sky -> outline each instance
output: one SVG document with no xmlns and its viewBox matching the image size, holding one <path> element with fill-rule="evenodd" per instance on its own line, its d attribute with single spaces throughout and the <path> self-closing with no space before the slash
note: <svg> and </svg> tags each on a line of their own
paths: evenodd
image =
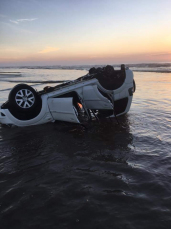
<svg viewBox="0 0 171 229">
<path fill-rule="evenodd" d="M 57 65 L 110 64 L 130 63 L 171 62 L 171 0 L 0 0 L 0 66 Z"/>
</svg>

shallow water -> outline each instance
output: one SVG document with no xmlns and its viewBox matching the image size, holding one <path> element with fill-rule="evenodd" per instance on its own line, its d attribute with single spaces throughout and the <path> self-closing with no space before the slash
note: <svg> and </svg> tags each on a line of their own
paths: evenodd
<svg viewBox="0 0 171 229">
<path fill-rule="evenodd" d="M 78 125 L 58 122 L 38 126 L 22 128 L 5 128 L 0 125 L 0 220 L 2 228 L 84 228 L 97 229 L 129 228 L 133 229 L 156 228 L 170 228 L 171 222 L 171 106 L 171 73 L 153 73 L 135 72 L 134 74 L 137 88 L 130 111 L 127 115 L 119 118 L 120 126 L 115 120 L 90 123 L 86 129 Z M 21 80 L 70 80 L 86 74 L 86 70 L 47 70 L 29 69 L 25 74 L 21 72 Z M 3 81 L 0 87 L 1 102 L 5 101 L 10 90 L 4 90 L 13 87 L 13 83 Z M 35 84 L 36 89 L 43 89 L 44 84 Z M 13 79 L 18 80 L 19 76 Z"/>
</svg>

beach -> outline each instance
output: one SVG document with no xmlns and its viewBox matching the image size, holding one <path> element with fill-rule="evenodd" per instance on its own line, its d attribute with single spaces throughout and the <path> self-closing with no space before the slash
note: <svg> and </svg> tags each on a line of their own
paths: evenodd
<svg viewBox="0 0 171 229">
<path fill-rule="evenodd" d="M 171 163 L 171 70 L 170 65 L 165 67 L 161 66 L 130 66 L 134 72 L 134 77 L 136 84 L 136 89 L 130 111 L 124 116 L 118 117 L 119 125 L 115 119 L 105 121 L 89 123 L 86 128 L 80 125 L 62 122 L 49 123 L 44 125 L 21 128 L 15 127 L 11 128 L 0 125 L 0 220 L 2 228 L 65 228 L 69 229 L 78 228 L 101 229 L 126 228 L 137 229 L 152 228 L 156 229 L 169 228 L 171 223 L 171 197 L 170 193 L 171 187 L 170 179 Z M 5 102 L 12 87 L 18 83 L 26 83 L 41 91 L 44 86 L 56 85 L 58 81 L 73 80 L 87 73 L 88 67 L 83 66 L 80 68 L 76 67 L 71 69 L 54 68 L 0 68 L 0 104 Z"/>
</svg>

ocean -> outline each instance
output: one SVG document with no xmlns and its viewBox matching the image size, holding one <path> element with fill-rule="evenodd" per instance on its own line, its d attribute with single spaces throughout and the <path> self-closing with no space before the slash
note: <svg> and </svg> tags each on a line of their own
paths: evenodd
<svg viewBox="0 0 171 229">
<path fill-rule="evenodd" d="M 33 126 L 21 128 L 0 126 L 0 222 L 1 228 L 32 229 L 49 229 L 53 228 L 64 229 L 111 229 L 115 228 L 134 229 L 169 229 L 171 224 L 171 63 L 154 63 L 152 64 L 132 64 L 128 67 L 133 70 L 136 84 L 136 91 L 133 96 L 133 100 L 130 111 L 124 116 L 118 118 L 120 125 L 114 119 L 105 121 L 90 123 L 86 129 L 80 125 L 62 122 L 50 123 L 38 126 Z M 6 101 L 9 93 L 13 86 L 19 83 L 25 83 L 32 85 L 35 89 L 40 90 L 47 86 L 55 85 L 62 81 L 73 80 L 86 74 L 91 66 L 45 66 L 0 68 L 0 104 Z"/>
</svg>

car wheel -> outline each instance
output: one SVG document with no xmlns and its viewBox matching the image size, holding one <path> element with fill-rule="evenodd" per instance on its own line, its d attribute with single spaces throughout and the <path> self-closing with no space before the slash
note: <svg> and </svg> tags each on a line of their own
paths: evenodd
<svg viewBox="0 0 171 229">
<path fill-rule="evenodd" d="M 21 112 L 25 112 L 24 113 L 33 111 L 35 107 L 39 105 L 40 102 L 41 104 L 41 100 L 40 98 L 36 91 L 30 86 L 25 84 L 19 84 L 15 86 L 11 91 L 8 98 L 10 106 L 11 106 Z"/>
</svg>

